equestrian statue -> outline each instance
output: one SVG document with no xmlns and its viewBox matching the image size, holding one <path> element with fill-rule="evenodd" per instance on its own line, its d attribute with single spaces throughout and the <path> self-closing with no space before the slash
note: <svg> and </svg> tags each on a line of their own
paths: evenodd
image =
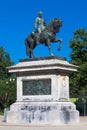
<svg viewBox="0 0 87 130">
<path fill-rule="evenodd" d="M 27 55 L 31 58 L 35 57 L 34 51 L 33 51 L 36 46 L 40 44 L 43 44 L 48 47 L 50 56 L 53 56 L 52 50 L 51 49 L 50 42 L 55 43 L 55 42 L 59 42 L 60 43 L 58 49 L 59 51 L 62 46 L 62 40 L 60 39 L 56 39 L 56 33 L 58 33 L 60 29 L 60 28 L 62 25 L 62 21 L 58 18 L 53 18 L 48 24 L 47 26 L 45 22 L 45 21 L 42 17 L 42 13 L 40 10 L 38 13 L 38 17 L 36 17 L 34 24 L 34 28 L 33 32 L 30 32 L 32 33 L 28 36 L 27 37 L 25 40 L 26 52 Z"/>
</svg>

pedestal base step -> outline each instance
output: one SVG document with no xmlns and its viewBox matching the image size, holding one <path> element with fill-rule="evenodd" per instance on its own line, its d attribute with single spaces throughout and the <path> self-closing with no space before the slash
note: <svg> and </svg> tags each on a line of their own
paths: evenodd
<svg viewBox="0 0 87 130">
<path fill-rule="evenodd" d="M 6 122 L 13 123 L 24 123 L 37 124 L 35 125 L 40 124 L 68 124 L 79 123 L 79 113 L 76 109 L 76 107 L 73 103 L 69 102 L 17 102 L 13 104 L 10 107 L 10 111 L 7 112 L 7 115 Z"/>
</svg>

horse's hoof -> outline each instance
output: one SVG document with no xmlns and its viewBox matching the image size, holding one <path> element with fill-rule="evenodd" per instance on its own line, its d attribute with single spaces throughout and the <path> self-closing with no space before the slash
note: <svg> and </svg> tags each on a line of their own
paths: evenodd
<svg viewBox="0 0 87 130">
<path fill-rule="evenodd" d="M 35 54 L 33 57 L 34 58 L 36 58 Z"/>
<path fill-rule="evenodd" d="M 60 47 L 58 47 L 58 51 L 60 51 Z"/>
<path fill-rule="evenodd" d="M 50 56 L 54 56 L 53 52 L 52 54 L 51 52 Z"/>
</svg>

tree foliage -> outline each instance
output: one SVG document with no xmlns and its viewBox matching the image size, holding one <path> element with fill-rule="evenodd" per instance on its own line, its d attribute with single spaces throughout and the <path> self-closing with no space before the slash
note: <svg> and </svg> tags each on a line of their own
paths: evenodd
<svg viewBox="0 0 87 130">
<path fill-rule="evenodd" d="M 80 95 L 85 92 L 86 94 L 87 92 L 87 31 L 86 33 L 85 29 L 79 29 L 75 31 L 74 32 L 74 36 L 73 40 L 71 40 L 69 45 L 72 50 L 71 53 L 71 59 L 70 63 L 75 64 L 73 65 L 78 65 L 79 67 L 78 71 L 72 74 L 70 78 L 70 93 L 72 97 L 74 97 Z"/>
<path fill-rule="evenodd" d="M 9 74 L 6 68 L 7 67 L 13 65 L 13 62 L 11 62 L 9 54 L 6 52 L 5 51 L 3 47 L 0 47 L 0 79 L 8 78 L 9 76 Z"/>
<path fill-rule="evenodd" d="M 0 110 L 2 110 L 6 107 L 8 107 L 13 101 L 14 103 L 14 101 L 16 97 L 16 83 L 14 75 L 10 74 L 6 68 L 7 67 L 13 65 L 13 62 L 11 61 L 9 53 L 5 52 L 4 48 L 2 47 L 0 47 Z"/>
</svg>

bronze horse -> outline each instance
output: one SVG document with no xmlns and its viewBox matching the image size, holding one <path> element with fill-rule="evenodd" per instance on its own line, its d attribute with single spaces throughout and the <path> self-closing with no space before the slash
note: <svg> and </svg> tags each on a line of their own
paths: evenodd
<svg viewBox="0 0 87 130">
<path fill-rule="evenodd" d="M 42 33 L 34 32 L 33 34 L 33 32 L 25 39 L 26 53 L 30 58 L 35 57 L 33 50 L 38 44 L 45 44 L 45 46 L 48 46 L 50 56 L 54 55 L 53 54 L 50 46 L 50 42 L 60 42 L 58 49 L 59 51 L 62 45 L 61 41 L 62 43 L 62 40 L 60 39 L 56 39 L 56 33 L 58 33 L 60 28 L 62 25 L 62 21 L 60 19 L 56 18 L 55 18 L 51 20 L 44 30 L 45 31 L 40 32 Z"/>
</svg>

